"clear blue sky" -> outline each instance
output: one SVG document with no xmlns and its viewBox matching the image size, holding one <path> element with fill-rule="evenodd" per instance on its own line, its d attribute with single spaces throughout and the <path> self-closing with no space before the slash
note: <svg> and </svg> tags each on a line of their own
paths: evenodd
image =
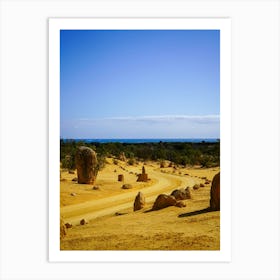
<svg viewBox="0 0 280 280">
<path fill-rule="evenodd" d="M 61 138 L 219 138 L 220 90 L 220 35 L 219 30 L 93 30 L 61 30 L 60 35 L 60 94 Z"/>
</svg>

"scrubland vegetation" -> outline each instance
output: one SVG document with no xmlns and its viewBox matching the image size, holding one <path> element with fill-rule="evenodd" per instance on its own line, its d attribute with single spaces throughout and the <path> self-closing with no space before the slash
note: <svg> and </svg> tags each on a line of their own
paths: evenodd
<svg viewBox="0 0 280 280">
<path fill-rule="evenodd" d="M 202 167 L 215 167 L 220 165 L 220 143 L 218 142 L 209 143 L 205 142 L 196 143 L 178 142 L 141 143 L 98 143 L 96 142 L 86 143 L 82 141 L 78 142 L 71 140 L 61 140 L 60 145 L 61 150 L 60 157 L 62 168 L 75 169 L 75 153 L 78 146 L 88 146 L 97 152 L 98 161 L 100 171 L 106 163 L 105 158 L 108 157 L 118 158 L 123 153 L 124 153 L 130 165 L 133 165 L 137 160 L 142 161 L 146 161 L 150 160 L 157 161 L 162 161 L 167 160 L 179 165 L 188 166 L 200 165 Z"/>
</svg>

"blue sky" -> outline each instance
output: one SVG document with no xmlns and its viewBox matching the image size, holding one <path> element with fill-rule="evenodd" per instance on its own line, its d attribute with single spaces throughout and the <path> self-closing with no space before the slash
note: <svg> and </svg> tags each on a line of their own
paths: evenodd
<svg viewBox="0 0 280 280">
<path fill-rule="evenodd" d="M 219 138 L 220 90 L 220 35 L 218 30 L 61 30 L 60 35 L 60 121 L 62 138 Z"/>
</svg>

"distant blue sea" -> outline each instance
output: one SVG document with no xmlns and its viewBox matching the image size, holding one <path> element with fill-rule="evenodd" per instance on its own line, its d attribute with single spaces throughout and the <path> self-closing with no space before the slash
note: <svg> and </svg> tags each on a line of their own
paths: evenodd
<svg viewBox="0 0 280 280">
<path fill-rule="evenodd" d="M 91 142 L 100 143 L 117 143 L 115 142 L 124 143 L 150 143 L 169 142 L 181 142 L 198 143 L 202 142 L 213 143 L 219 142 L 219 139 L 213 138 L 181 138 L 183 139 L 177 138 L 157 138 L 155 139 L 61 139 L 65 142 L 73 141 L 78 142 L 93 143 Z"/>
</svg>

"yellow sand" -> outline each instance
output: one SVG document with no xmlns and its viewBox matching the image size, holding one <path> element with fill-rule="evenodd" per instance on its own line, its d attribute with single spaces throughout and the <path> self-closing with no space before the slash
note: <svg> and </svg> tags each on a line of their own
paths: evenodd
<svg viewBox="0 0 280 280">
<path fill-rule="evenodd" d="M 131 166 L 119 160 L 118 165 L 113 164 L 112 159 L 106 159 L 109 163 L 103 170 L 98 173 L 96 184 L 101 189 L 93 190 L 91 185 L 82 185 L 72 181 L 76 174 L 70 174 L 66 171 L 61 171 L 61 215 L 65 221 L 70 223 L 74 226 L 67 230 L 67 235 L 61 242 L 61 250 L 220 250 L 220 212 L 198 212 L 209 207 L 211 183 L 197 190 L 192 190 L 192 199 L 184 201 L 188 207 L 180 208 L 172 206 L 158 211 L 149 211 L 158 195 L 162 193 L 169 194 L 175 189 L 180 188 L 191 187 L 195 184 L 206 182 L 202 177 L 212 180 L 215 174 L 219 172 L 219 168 L 204 169 L 200 168 L 159 168 L 159 163 L 149 162 L 145 164 L 146 172 L 151 180 L 145 183 L 136 182 L 137 177 L 134 173 L 141 173 L 143 163 Z M 145 208 L 133 213 L 133 205 L 135 197 L 140 190 L 146 198 Z M 132 184 L 132 189 L 125 190 L 121 188 L 124 183 Z M 117 182 L 118 174 L 124 174 L 124 182 Z M 80 219 L 86 219 L 89 223 L 83 226 L 79 225 Z"/>
</svg>

